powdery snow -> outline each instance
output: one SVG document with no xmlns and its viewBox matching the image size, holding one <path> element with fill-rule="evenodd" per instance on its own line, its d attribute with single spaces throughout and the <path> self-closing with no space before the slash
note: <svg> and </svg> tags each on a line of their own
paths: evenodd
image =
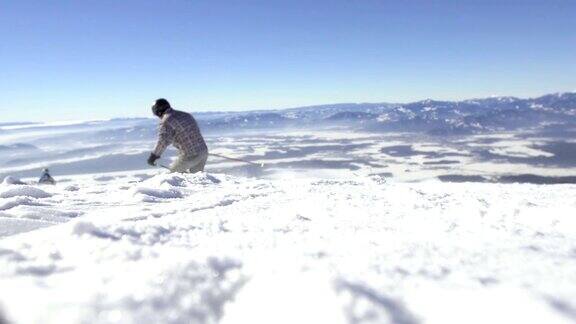
<svg viewBox="0 0 576 324">
<path fill-rule="evenodd" d="M 15 177 L 9 176 L 6 176 L 2 182 L 2 184 L 7 185 L 17 184 L 18 185 L 22 185 L 26 184 L 19 179 Z"/>
<path fill-rule="evenodd" d="M 20 185 L 15 187 L 5 190 L 0 189 L 0 198 L 24 197 L 41 198 L 46 198 L 52 196 L 45 191 L 31 186 L 26 186 Z"/>
<path fill-rule="evenodd" d="M 21 224 L 0 240 L 0 314 L 15 323 L 433 323 L 572 323 L 576 318 L 576 185 L 539 186 L 466 183 L 392 183 L 382 178 L 353 175 L 340 179 L 282 178 L 271 180 L 238 178 L 219 174 L 176 175 L 154 172 L 127 175 L 81 176 L 51 188 L 5 184 L 0 190 L 0 223 L 7 219 L 40 222 L 36 228 L 54 224 L 58 225 L 13 235 L 31 229 Z"/>
</svg>

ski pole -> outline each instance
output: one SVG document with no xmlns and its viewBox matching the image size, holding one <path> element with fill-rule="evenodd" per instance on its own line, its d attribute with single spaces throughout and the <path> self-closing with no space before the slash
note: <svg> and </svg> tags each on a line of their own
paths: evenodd
<svg viewBox="0 0 576 324">
<path fill-rule="evenodd" d="M 237 158 L 228 157 L 220 154 L 213 153 L 209 153 L 209 155 L 210 155 L 234 161 L 241 162 L 249 164 L 258 166 L 260 167 L 264 167 L 264 163 L 257 163 L 241 159 Z"/>
</svg>

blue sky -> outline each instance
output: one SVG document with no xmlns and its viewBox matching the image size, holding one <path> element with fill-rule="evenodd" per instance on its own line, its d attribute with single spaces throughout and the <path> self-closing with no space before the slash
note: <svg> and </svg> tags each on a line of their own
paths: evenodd
<svg viewBox="0 0 576 324">
<path fill-rule="evenodd" d="M 152 102 L 156 97 L 166 97 L 176 107 L 191 111 L 261 109 L 343 102 L 405 102 L 426 99 L 461 99 L 494 95 L 535 96 L 545 93 L 576 90 L 576 0 L 450 0 L 441 1 L 335 0 L 262 0 L 195 0 L 84 0 L 56 1 L 0 0 L 0 122 L 105 118 L 149 115 Z"/>
</svg>

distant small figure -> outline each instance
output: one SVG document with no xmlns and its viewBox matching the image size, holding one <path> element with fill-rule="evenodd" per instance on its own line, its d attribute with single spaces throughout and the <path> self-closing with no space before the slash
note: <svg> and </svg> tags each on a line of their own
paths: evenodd
<svg viewBox="0 0 576 324">
<path fill-rule="evenodd" d="M 40 184 L 46 184 L 55 185 L 56 183 L 56 182 L 53 177 L 49 174 L 49 170 L 46 168 L 42 170 L 42 174 L 38 182 Z"/>
</svg>

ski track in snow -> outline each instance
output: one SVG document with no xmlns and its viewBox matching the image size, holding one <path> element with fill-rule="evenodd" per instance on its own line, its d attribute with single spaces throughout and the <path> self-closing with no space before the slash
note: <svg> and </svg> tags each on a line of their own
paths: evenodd
<svg viewBox="0 0 576 324">
<path fill-rule="evenodd" d="M 150 172 L 125 175 L 78 176 L 56 186 L 0 184 L 0 317 L 15 323 L 480 323 L 569 323 L 576 322 L 576 185 L 531 185 L 460 183 L 388 183 L 378 176 L 331 180 L 310 178 L 265 180 L 213 174 L 179 175 Z"/>
</svg>

